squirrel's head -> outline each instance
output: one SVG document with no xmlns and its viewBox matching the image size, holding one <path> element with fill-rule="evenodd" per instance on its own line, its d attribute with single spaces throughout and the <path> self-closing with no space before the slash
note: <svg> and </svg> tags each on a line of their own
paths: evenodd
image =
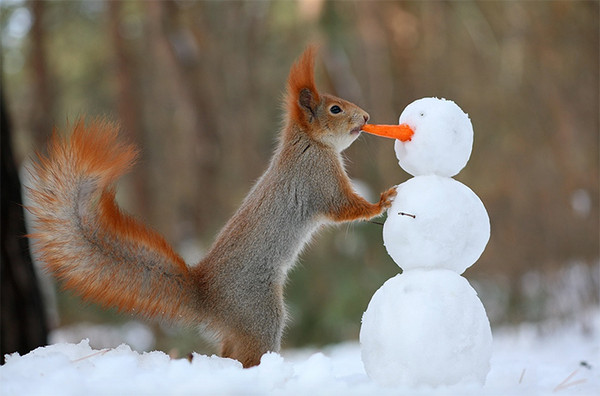
<svg viewBox="0 0 600 396">
<path fill-rule="evenodd" d="M 360 134 L 362 126 L 367 122 L 369 115 L 359 107 L 349 102 L 331 95 L 319 94 L 314 83 L 314 69 L 315 47 L 308 47 L 297 62 L 292 66 L 288 80 L 286 100 L 288 123 L 298 125 L 302 131 L 314 140 L 331 147 L 339 152 L 347 148 Z"/>
</svg>

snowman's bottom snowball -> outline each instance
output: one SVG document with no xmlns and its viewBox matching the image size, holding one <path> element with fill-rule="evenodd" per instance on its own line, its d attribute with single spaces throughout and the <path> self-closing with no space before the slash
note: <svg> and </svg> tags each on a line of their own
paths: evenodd
<svg viewBox="0 0 600 396">
<path fill-rule="evenodd" d="M 489 322 L 484 308 L 475 291 L 465 278 L 449 270 L 409 270 L 388 280 L 373 296 L 363 317 L 360 338 L 362 358 L 367 374 L 375 381 L 383 385 L 450 385 L 470 382 L 483 384 L 489 371 L 492 348 L 492 338 Z"/>
</svg>

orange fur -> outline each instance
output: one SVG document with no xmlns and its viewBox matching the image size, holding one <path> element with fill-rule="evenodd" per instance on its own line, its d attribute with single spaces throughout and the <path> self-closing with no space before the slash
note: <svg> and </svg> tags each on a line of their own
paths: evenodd
<svg viewBox="0 0 600 396">
<path fill-rule="evenodd" d="M 383 210 L 387 209 L 391 205 L 391 201 L 397 194 L 396 188 L 393 187 L 380 194 L 380 200 L 378 204 L 372 204 L 360 196 L 355 193 L 349 182 L 344 187 L 345 194 L 348 198 L 347 202 L 343 205 L 337 208 L 330 216 L 332 220 L 340 222 L 359 220 L 368 220 L 381 214 Z"/>
<path fill-rule="evenodd" d="M 313 46 L 309 46 L 298 60 L 292 65 L 289 75 L 287 85 L 286 100 L 288 117 L 292 123 L 299 124 L 306 127 L 307 125 L 303 112 L 298 102 L 300 92 L 304 89 L 308 89 L 314 96 L 315 101 L 321 101 L 314 80 L 314 64 L 316 48 Z"/>
<path fill-rule="evenodd" d="M 40 157 L 32 172 L 34 177 L 30 193 L 33 204 L 29 209 L 35 216 L 35 231 L 31 236 L 42 261 L 58 278 L 63 279 L 66 288 L 74 290 L 84 298 L 146 316 L 198 322 L 198 315 L 192 308 L 197 292 L 193 286 L 188 267 L 161 236 L 120 211 L 114 200 L 113 183 L 134 164 L 137 151 L 134 146 L 121 143 L 118 139 L 118 126 L 103 120 L 95 120 L 86 126 L 82 121 L 76 123 L 69 138 L 60 138 L 55 131 L 50 143 L 48 157 Z M 153 269 L 159 269 L 161 274 L 154 273 Z"/>
</svg>

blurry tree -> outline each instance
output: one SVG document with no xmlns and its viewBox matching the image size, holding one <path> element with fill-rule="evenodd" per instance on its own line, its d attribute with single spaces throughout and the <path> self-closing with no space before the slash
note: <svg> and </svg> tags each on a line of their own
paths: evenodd
<svg viewBox="0 0 600 396">
<path fill-rule="evenodd" d="M 5 354 L 17 352 L 23 355 L 38 347 L 46 345 L 48 334 L 48 326 L 41 293 L 28 245 L 21 195 L 21 184 L 12 151 L 11 133 L 12 129 L 5 110 L 4 97 L 0 96 L 1 170 L 1 195 L 0 276 L 0 364 L 4 364 Z"/>
<path fill-rule="evenodd" d="M 495 320 L 542 318 L 545 307 L 527 303 L 533 283 L 522 281 L 528 273 L 545 273 L 554 278 L 574 262 L 583 263 L 592 292 L 581 298 L 598 303 L 599 215 L 599 3 L 592 1 L 505 2 L 501 1 L 420 2 L 327 1 L 317 0 L 244 2 L 78 0 L 3 4 L 3 53 L 15 66 L 20 55 L 26 59 L 23 69 L 11 66 L 6 84 L 22 156 L 41 143 L 36 132 L 80 115 L 107 115 L 121 120 L 124 132 L 141 145 L 141 160 L 132 176 L 123 181 L 121 199 L 127 209 L 143 217 L 190 258 L 206 247 L 267 165 L 283 116 L 280 105 L 289 66 L 309 42 L 321 43 L 316 75 L 319 88 L 357 103 L 369 112 L 374 123 L 395 123 L 404 106 L 416 99 L 430 95 L 452 99 L 470 114 L 476 135 L 471 160 L 457 178 L 478 193 L 490 213 L 493 234 L 484 255 L 466 276 L 481 282 L 484 300 L 502 305 Z M 322 232 L 304 253 L 286 291 L 293 320 L 286 339 L 291 345 L 356 339 L 361 314 L 375 289 L 399 270 L 381 244 L 381 227 L 375 223 L 346 225 Z M 349 173 L 369 187 L 373 194 L 410 177 L 398 167 L 390 141 L 364 136 L 346 151 Z M 28 13 L 32 24 L 28 37 L 10 39 L 17 30 L 11 22 Z"/>
<path fill-rule="evenodd" d="M 33 136 L 36 146 L 42 147 L 52 129 L 54 109 L 54 98 L 50 73 L 47 58 L 47 49 L 44 22 L 44 15 L 46 7 L 46 3 L 41 1 L 30 1 L 31 16 L 33 20 L 30 33 L 31 41 L 30 59 L 31 65 L 30 71 L 33 95 L 37 99 L 31 102 L 30 107 L 29 128 Z"/>
<path fill-rule="evenodd" d="M 143 136 L 143 124 L 138 84 L 134 74 L 137 67 L 133 62 L 128 43 L 124 38 L 122 22 L 122 9 L 123 3 L 119 1 L 107 1 L 107 13 L 110 33 L 114 54 L 114 71 L 116 79 L 116 99 L 119 119 L 124 132 L 128 134 L 132 141 L 142 145 L 144 141 Z M 147 196 L 148 192 L 146 167 L 141 166 L 136 172 L 137 177 L 133 178 L 135 207 L 140 215 L 146 218 L 149 214 Z"/>
</svg>

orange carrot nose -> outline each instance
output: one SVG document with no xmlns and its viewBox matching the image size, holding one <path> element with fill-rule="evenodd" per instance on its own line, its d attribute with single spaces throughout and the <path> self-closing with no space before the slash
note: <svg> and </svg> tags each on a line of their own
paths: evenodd
<svg viewBox="0 0 600 396">
<path fill-rule="evenodd" d="M 381 125 L 367 124 L 362 127 L 362 131 L 372 134 L 384 137 L 397 139 L 403 141 L 403 142 L 410 141 L 414 133 L 413 129 L 409 125 L 405 124 L 395 125 Z"/>
</svg>

